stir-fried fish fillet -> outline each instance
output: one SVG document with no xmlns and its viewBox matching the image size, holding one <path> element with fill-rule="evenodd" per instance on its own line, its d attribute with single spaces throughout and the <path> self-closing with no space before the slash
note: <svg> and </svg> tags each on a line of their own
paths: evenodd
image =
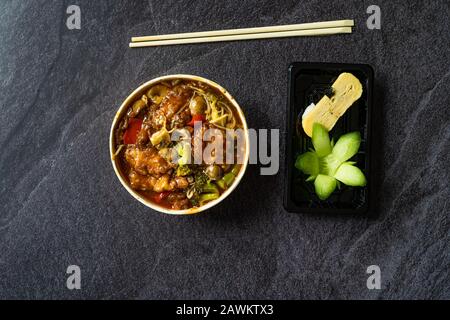
<svg viewBox="0 0 450 320">
<path fill-rule="evenodd" d="M 188 90 L 180 90 L 182 89 L 172 91 L 165 97 L 158 108 L 150 111 L 149 124 L 153 129 L 159 130 L 164 124 L 164 118 L 166 121 L 166 123 L 170 123 L 175 116 L 177 116 L 175 120 L 179 121 L 181 116 L 183 117 L 183 120 L 188 121 L 188 117 L 186 117 L 186 114 L 180 115 L 182 114 L 177 115 L 177 112 L 188 103 L 192 93 Z"/>
<path fill-rule="evenodd" d="M 133 145 L 129 145 L 126 150 L 125 155 L 125 159 L 130 165 L 133 170 L 142 175 L 145 175 L 149 174 L 158 177 L 168 172 L 172 167 L 173 169 L 173 164 L 169 163 L 163 158 L 159 155 L 157 150 L 153 148 L 140 149 Z"/>
<path fill-rule="evenodd" d="M 129 174 L 129 178 L 131 186 L 135 189 L 146 191 L 153 191 L 158 192 L 169 191 L 173 191 L 177 189 L 186 189 L 189 185 L 187 179 L 183 177 L 176 177 L 171 179 L 170 175 L 166 174 L 158 178 L 152 176 L 142 175 L 138 173 L 133 170 L 131 170 Z"/>
</svg>

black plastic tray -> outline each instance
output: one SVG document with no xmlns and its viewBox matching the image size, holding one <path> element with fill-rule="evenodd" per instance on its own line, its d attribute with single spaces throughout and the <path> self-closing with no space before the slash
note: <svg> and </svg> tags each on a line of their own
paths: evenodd
<svg viewBox="0 0 450 320">
<path fill-rule="evenodd" d="M 284 207 L 288 212 L 321 213 L 347 213 L 361 214 L 369 211 L 370 201 L 371 171 L 370 167 L 371 151 L 371 117 L 373 98 L 373 70 L 371 66 L 363 64 L 311 63 L 293 63 L 289 68 L 289 80 L 286 149 L 286 185 L 284 197 Z M 316 196 L 313 183 L 305 182 L 306 176 L 294 167 L 295 160 L 298 155 L 308 151 L 312 146 L 311 140 L 304 132 L 301 125 L 301 116 L 308 105 L 312 103 L 317 103 L 329 89 L 335 80 L 343 72 L 350 72 L 359 79 L 363 87 L 362 97 L 352 105 L 338 121 L 329 134 L 335 139 L 348 132 L 357 131 L 361 133 L 362 141 L 359 153 L 355 157 L 358 167 L 362 169 L 368 181 L 368 185 L 363 188 L 352 188 L 341 184 L 341 188 L 336 190 L 326 201 L 322 201 Z"/>
</svg>

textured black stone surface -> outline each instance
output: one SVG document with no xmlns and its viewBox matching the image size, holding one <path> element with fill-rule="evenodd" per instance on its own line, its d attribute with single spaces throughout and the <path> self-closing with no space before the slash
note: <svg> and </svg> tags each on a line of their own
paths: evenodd
<svg viewBox="0 0 450 320">
<path fill-rule="evenodd" d="M 450 10 L 448 1 L 376 1 L 382 11 L 382 29 L 370 31 L 366 26 L 366 9 L 372 1 L 179 1 L 69 1 L 18 0 L 0 2 L 0 146 L 0 298 L 324 298 L 400 299 L 405 298 L 450 298 L 449 263 L 449 236 L 450 52 L 449 44 Z M 111 121 L 120 103 L 138 85 L 154 77 L 174 73 L 198 74 L 219 82 L 234 95 L 246 112 L 249 125 L 254 128 L 279 128 L 282 134 L 280 174 L 270 177 L 259 176 L 259 166 L 251 166 L 238 189 L 223 204 L 200 216 L 174 217 L 156 213 L 137 202 L 122 188 L 111 167 L 108 150 L 108 137 Z M 284 137 L 288 65 L 295 61 L 367 63 L 375 68 L 377 95 L 374 112 L 377 116 L 376 143 L 378 189 L 377 204 L 372 216 L 337 216 L 289 214 L 282 207 Z M 357 19 L 353 35 L 208 44 L 132 50 L 127 47 L 131 36 L 138 35 L 319 21 L 345 18 Z M 69 291 L 66 287 L 66 267 L 71 264 L 80 265 L 82 273 L 82 290 Z M 78 3 L 82 12 L 82 30 L 71 31 L 66 28 L 66 7 Z M 379 264 L 382 274 L 382 289 L 370 291 L 366 286 L 366 267 Z"/>
</svg>

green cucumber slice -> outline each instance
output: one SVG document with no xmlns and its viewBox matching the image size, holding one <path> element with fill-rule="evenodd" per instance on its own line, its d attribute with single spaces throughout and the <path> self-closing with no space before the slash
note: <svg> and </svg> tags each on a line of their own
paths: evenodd
<svg viewBox="0 0 450 320">
<path fill-rule="evenodd" d="M 318 123 L 314 123 L 313 125 L 312 140 L 315 150 L 319 158 L 320 157 L 321 158 L 326 156 L 332 152 L 332 149 L 329 136 L 327 129 L 320 124 Z"/>
<path fill-rule="evenodd" d="M 313 152 L 306 152 L 298 157 L 295 164 L 295 167 L 299 170 L 308 175 L 316 176 L 319 172 L 319 160 L 317 154 Z"/>
<path fill-rule="evenodd" d="M 316 179 L 314 183 L 315 189 L 315 191 L 320 200 L 326 200 L 334 191 L 336 187 L 337 183 L 335 178 L 328 176 L 319 174 Z"/>
<path fill-rule="evenodd" d="M 361 136 L 359 132 L 351 132 L 340 137 L 333 148 L 332 153 L 342 163 L 348 160 L 354 156 L 358 151 L 360 146 L 361 140 Z"/>
<path fill-rule="evenodd" d="M 342 163 L 333 153 L 331 153 L 325 157 L 320 159 L 319 166 L 319 172 L 322 174 L 332 176 L 334 175 L 336 171 Z"/>
<path fill-rule="evenodd" d="M 337 170 L 334 176 L 336 179 L 349 186 L 356 187 L 361 187 L 366 186 L 367 182 L 365 177 L 363 173 L 359 168 L 349 164 L 345 163 L 343 163 Z"/>
</svg>

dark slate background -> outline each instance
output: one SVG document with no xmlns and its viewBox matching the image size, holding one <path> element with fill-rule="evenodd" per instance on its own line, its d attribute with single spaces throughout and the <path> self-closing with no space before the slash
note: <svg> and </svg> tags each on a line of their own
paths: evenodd
<svg viewBox="0 0 450 320">
<path fill-rule="evenodd" d="M 136 298 L 140 299 L 201 298 L 253 298 L 298 299 L 360 298 L 365 299 L 450 298 L 449 263 L 449 152 L 450 10 L 448 1 L 375 1 L 382 9 L 382 29 L 371 31 L 366 28 L 366 9 L 372 1 L 154 1 L 81 1 L 5 0 L 0 2 L 0 146 L 0 298 Z M 216 80 L 231 92 L 246 111 L 249 126 L 255 128 L 279 128 L 281 132 L 281 169 L 275 177 L 260 176 L 258 166 L 251 166 L 238 189 L 223 203 L 209 212 L 197 216 L 175 217 L 154 212 L 134 200 L 121 186 L 110 164 L 108 145 L 109 128 L 116 110 L 128 94 L 140 84 L 154 77 L 174 73 L 196 74 Z M 287 93 L 287 67 L 293 61 L 368 63 L 375 68 L 377 97 L 375 103 L 376 125 L 377 189 L 376 206 L 371 216 L 331 216 L 287 213 L 282 206 L 284 175 L 284 141 Z M 136 35 L 296 23 L 356 18 L 355 32 L 351 35 L 195 45 L 140 49 L 128 49 L 129 37 Z M 82 273 L 82 291 L 69 291 L 66 287 L 66 267 L 72 264 L 80 265 Z M 66 28 L 66 7 L 78 3 L 82 12 L 82 30 L 72 32 Z M 382 290 L 368 291 L 366 268 L 373 264 L 379 265 L 382 272 Z"/>
</svg>

